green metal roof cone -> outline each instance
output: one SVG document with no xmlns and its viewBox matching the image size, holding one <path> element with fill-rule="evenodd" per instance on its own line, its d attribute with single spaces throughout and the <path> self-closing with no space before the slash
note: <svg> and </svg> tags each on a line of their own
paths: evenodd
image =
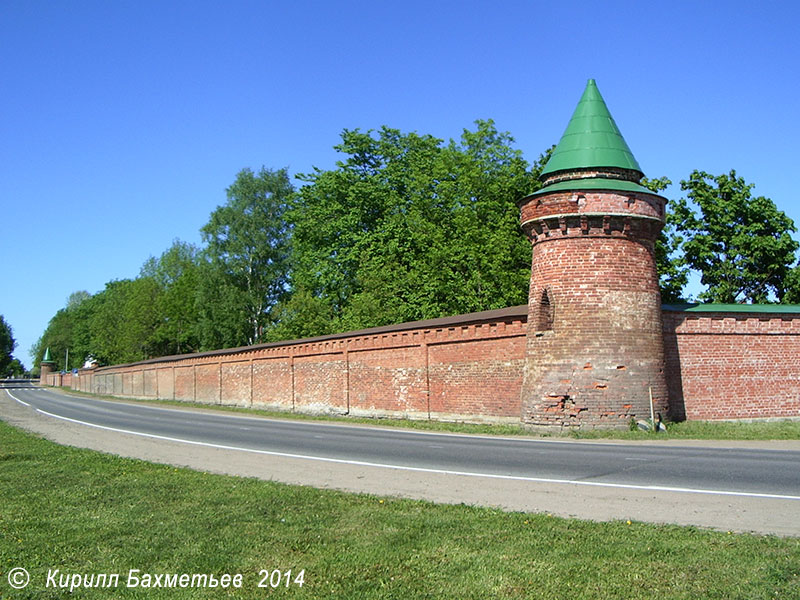
<svg viewBox="0 0 800 600">
<path fill-rule="evenodd" d="M 42 362 L 53 362 L 50 353 L 50 349 L 51 348 L 47 347 Z"/>
<path fill-rule="evenodd" d="M 644 174 L 620 132 L 603 99 L 594 80 L 590 79 L 565 131 L 551 157 L 541 173 L 541 177 L 560 171 L 600 167 L 611 167 L 632 170 Z"/>
</svg>

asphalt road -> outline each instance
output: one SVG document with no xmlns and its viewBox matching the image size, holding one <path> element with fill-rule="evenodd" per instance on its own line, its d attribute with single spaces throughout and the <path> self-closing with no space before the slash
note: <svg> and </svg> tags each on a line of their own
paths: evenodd
<svg viewBox="0 0 800 600">
<path fill-rule="evenodd" d="M 47 417 L 116 432 L 211 448 L 252 452 L 289 458 L 430 473 L 442 473 L 532 482 L 608 487 L 633 490 L 656 490 L 705 495 L 736 496 L 796 501 L 800 511 L 800 451 L 739 448 L 705 448 L 520 439 L 404 431 L 339 424 L 290 421 L 114 402 L 68 396 L 54 391 L 17 386 L 7 391 L 16 402 Z"/>
</svg>

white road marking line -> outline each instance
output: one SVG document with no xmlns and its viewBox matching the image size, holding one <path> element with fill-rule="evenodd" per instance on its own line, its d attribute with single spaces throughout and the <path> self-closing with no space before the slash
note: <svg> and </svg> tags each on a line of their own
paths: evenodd
<svg viewBox="0 0 800 600">
<path fill-rule="evenodd" d="M 575 444 L 601 446 L 608 447 L 609 443 L 604 443 L 581 439 L 564 440 L 544 438 L 516 437 L 496 435 L 448 432 L 444 431 L 429 431 L 390 427 L 383 427 L 368 425 L 370 430 L 422 436 L 435 436 L 458 437 L 469 439 L 481 439 L 540 444 Z M 357 424 L 274 418 L 270 417 L 241 415 L 219 411 L 209 408 L 209 412 L 198 412 L 199 415 L 211 415 L 226 418 L 265 421 L 290 425 L 294 424 L 333 428 L 337 427 L 351 429 L 358 428 L 365 429 Z M 85 397 L 85 399 L 100 403 L 117 404 L 151 410 L 175 412 L 191 412 L 193 408 L 203 409 L 203 405 L 195 406 L 190 406 L 185 409 L 178 407 L 164 407 L 154 406 L 141 402 L 128 402 L 123 399 L 112 401 L 95 398 Z M 63 394 L 59 391 L 40 387 L 34 390 L 48 392 L 62 400 L 76 398 Z M 654 442 L 640 442 L 636 445 L 658 448 L 658 444 Z M 158 402 L 156 398 L 152 401 Z"/>
<path fill-rule="evenodd" d="M 463 476 L 542 483 L 568 484 L 572 485 L 650 491 L 700 494 L 800 501 L 800 496 L 720 490 L 709 490 L 661 486 L 651 486 L 570 480 L 456 471 L 368 462 L 254 449 L 170 437 L 110 427 L 82 421 L 35 409 L 39 413 L 58 419 L 100 429 L 150 438 L 212 448 L 245 452 L 266 455 L 369 467 L 393 469 L 404 471 Z"/>
<path fill-rule="evenodd" d="M 6 393 L 13 399 L 19 403 L 28 407 L 32 406 L 30 404 L 23 401 L 15 397 L 10 391 L 6 390 Z"/>
</svg>

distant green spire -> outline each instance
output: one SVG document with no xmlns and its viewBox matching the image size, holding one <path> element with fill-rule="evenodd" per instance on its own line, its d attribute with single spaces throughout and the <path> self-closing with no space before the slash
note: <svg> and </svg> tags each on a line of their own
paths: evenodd
<svg viewBox="0 0 800 600">
<path fill-rule="evenodd" d="M 597 167 L 613 167 L 632 170 L 644 174 L 620 132 L 599 91 L 594 79 L 590 79 L 561 139 L 541 174 L 545 176 L 560 171 Z"/>
<path fill-rule="evenodd" d="M 51 348 L 47 347 L 42 362 L 53 362 L 50 353 L 50 349 Z"/>
</svg>

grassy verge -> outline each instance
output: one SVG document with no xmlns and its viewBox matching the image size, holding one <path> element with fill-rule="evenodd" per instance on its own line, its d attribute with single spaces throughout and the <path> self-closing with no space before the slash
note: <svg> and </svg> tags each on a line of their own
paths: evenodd
<svg viewBox="0 0 800 600">
<path fill-rule="evenodd" d="M 800 420 L 786 420 L 766 422 L 684 422 L 667 424 L 668 432 L 656 434 L 639 430 L 592 430 L 546 433 L 532 431 L 516 424 L 478 424 L 455 422 L 429 421 L 388 418 L 368 418 L 316 415 L 218 405 L 166 400 L 148 400 L 121 398 L 74 391 L 67 387 L 61 387 L 63 391 L 75 395 L 110 400 L 182 407 L 193 407 L 228 412 L 234 412 L 273 418 L 353 423 L 420 430 L 488 435 L 546 437 L 560 437 L 578 439 L 607 439 L 632 440 L 687 439 L 753 440 L 800 440 Z"/>
<path fill-rule="evenodd" d="M 667 424 L 668 429 L 666 433 L 655 434 L 641 431 L 617 432 L 608 432 L 600 430 L 587 431 L 580 434 L 581 438 L 602 438 L 609 437 L 617 439 L 650 439 L 662 437 L 666 439 L 706 439 L 729 440 L 800 440 L 800 421 L 784 420 L 777 421 L 741 422 L 717 422 L 687 421 Z"/>
<path fill-rule="evenodd" d="M 117 589 L 79 589 L 73 597 L 98 598 L 278 597 L 307 598 L 574 598 L 711 598 L 800 598 L 800 539 L 730 534 L 673 526 L 656 526 L 622 521 L 603 524 L 531 514 L 349 494 L 197 472 L 60 446 L 0 424 L 0 598 L 61 598 L 66 590 L 45 588 L 48 569 L 59 569 L 61 574 L 120 573 Z M 242 589 L 126 589 L 124 581 L 130 568 L 149 573 L 180 573 L 243 574 Z M 258 589 L 262 570 L 305 571 L 304 586 Z M 32 579 L 28 587 L 18 593 L 7 584 L 8 572 L 15 567 L 26 567 Z"/>
</svg>

